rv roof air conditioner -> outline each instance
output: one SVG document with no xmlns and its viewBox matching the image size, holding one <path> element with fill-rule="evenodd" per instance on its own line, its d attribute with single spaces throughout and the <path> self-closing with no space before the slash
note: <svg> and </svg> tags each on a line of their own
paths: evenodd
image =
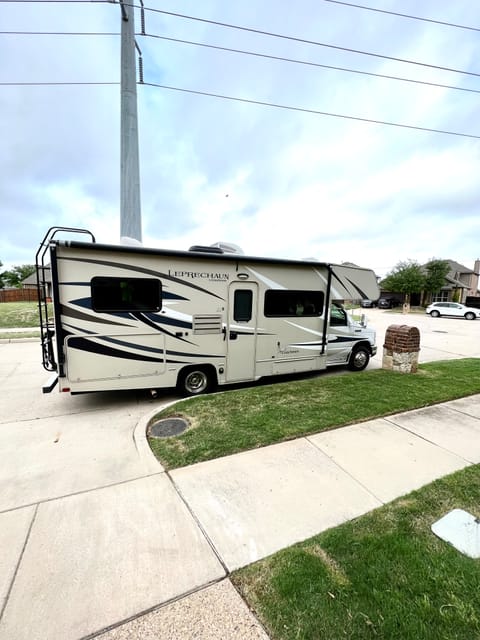
<svg viewBox="0 0 480 640">
<path fill-rule="evenodd" d="M 207 253 L 222 254 L 225 252 L 219 247 L 208 246 L 198 245 L 194 245 L 189 248 L 189 251 L 203 253 Z"/>
<path fill-rule="evenodd" d="M 235 254 L 244 255 L 244 252 L 241 247 L 231 242 L 219 241 L 210 246 L 214 247 L 218 247 L 222 249 L 224 253 L 231 253 Z"/>
<path fill-rule="evenodd" d="M 244 255 L 244 252 L 237 244 L 220 241 L 208 246 L 200 245 L 195 245 L 189 248 L 189 251 L 195 252 L 220 254 L 227 253 L 240 255 Z"/>
</svg>

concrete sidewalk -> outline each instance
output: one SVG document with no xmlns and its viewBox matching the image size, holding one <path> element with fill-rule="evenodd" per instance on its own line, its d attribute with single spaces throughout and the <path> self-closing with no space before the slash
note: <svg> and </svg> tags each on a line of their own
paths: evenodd
<svg viewBox="0 0 480 640">
<path fill-rule="evenodd" d="M 143 639 L 267 639 L 265 633 L 228 580 L 228 572 L 361 514 L 449 473 L 480 461 L 480 395 L 234 455 L 166 473 L 152 455 L 144 437 L 148 419 L 163 406 L 139 394 L 29 397 L 27 390 L 37 393 L 42 380 L 32 365 L 33 353 L 27 343 L 0 347 L 0 382 L 3 386 L 0 426 L 1 467 L 0 478 L 0 640 L 75 640 L 99 636 L 102 640 Z"/>
</svg>

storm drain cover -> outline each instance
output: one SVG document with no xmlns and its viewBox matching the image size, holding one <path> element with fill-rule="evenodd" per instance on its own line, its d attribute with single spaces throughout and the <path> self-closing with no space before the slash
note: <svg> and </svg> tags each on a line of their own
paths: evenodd
<svg viewBox="0 0 480 640">
<path fill-rule="evenodd" d="M 183 418 L 166 418 L 152 423 L 149 427 L 149 432 L 152 437 L 161 438 L 174 436 L 182 433 L 188 428 L 188 423 Z"/>
<path fill-rule="evenodd" d="M 432 531 L 440 538 L 449 543 L 462 553 L 471 558 L 480 558 L 480 520 L 469 513 L 461 509 L 454 509 L 431 526 Z"/>
</svg>

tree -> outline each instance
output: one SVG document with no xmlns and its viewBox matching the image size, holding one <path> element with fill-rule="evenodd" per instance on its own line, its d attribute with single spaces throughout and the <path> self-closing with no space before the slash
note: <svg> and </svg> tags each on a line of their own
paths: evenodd
<svg viewBox="0 0 480 640">
<path fill-rule="evenodd" d="M 413 293 L 419 293 L 424 289 L 425 283 L 425 276 L 419 263 L 413 260 L 399 262 L 392 271 L 388 273 L 384 280 L 380 283 L 382 288 L 394 292 L 399 292 L 405 294 L 405 304 L 408 311 L 410 302 L 410 295 Z"/>
<path fill-rule="evenodd" d="M 4 278 L 5 272 L 0 272 L 0 289 L 4 288 Z M 0 267 L 4 266 L 3 265 L 2 261 L 0 259 Z"/>
<path fill-rule="evenodd" d="M 427 301 L 426 298 L 429 298 L 428 302 L 431 301 L 432 294 L 439 292 L 442 287 L 444 286 L 446 277 L 450 269 L 449 261 L 432 258 L 431 260 L 424 265 L 425 274 L 424 293 L 425 291 L 424 300 L 424 305 Z"/>
<path fill-rule="evenodd" d="M 3 286 L 15 287 L 20 288 L 22 281 L 30 275 L 35 272 L 35 266 L 33 265 L 24 264 L 15 266 L 9 271 L 3 272 L 0 277 L 3 281 Z"/>
</svg>

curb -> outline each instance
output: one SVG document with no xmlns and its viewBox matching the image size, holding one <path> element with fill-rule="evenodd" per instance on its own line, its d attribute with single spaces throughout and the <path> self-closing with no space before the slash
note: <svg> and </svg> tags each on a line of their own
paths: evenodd
<svg viewBox="0 0 480 640">
<path fill-rule="evenodd" d="M 149 472 L 154 473 L 158 473 L 159 470 L 164 472 L 165 470 L 159 461 L 152 452 L 146 436 L 146 430 L 150 421 L 157 413 L 170 406 L 187 399 L 179 399 L 171 400 L 163 404 L 161 403 L 142 417 L 137 423 L 133 431 L 133 438 L 135 446 L 141 459 L 145 464 Z"/>
</svg>

